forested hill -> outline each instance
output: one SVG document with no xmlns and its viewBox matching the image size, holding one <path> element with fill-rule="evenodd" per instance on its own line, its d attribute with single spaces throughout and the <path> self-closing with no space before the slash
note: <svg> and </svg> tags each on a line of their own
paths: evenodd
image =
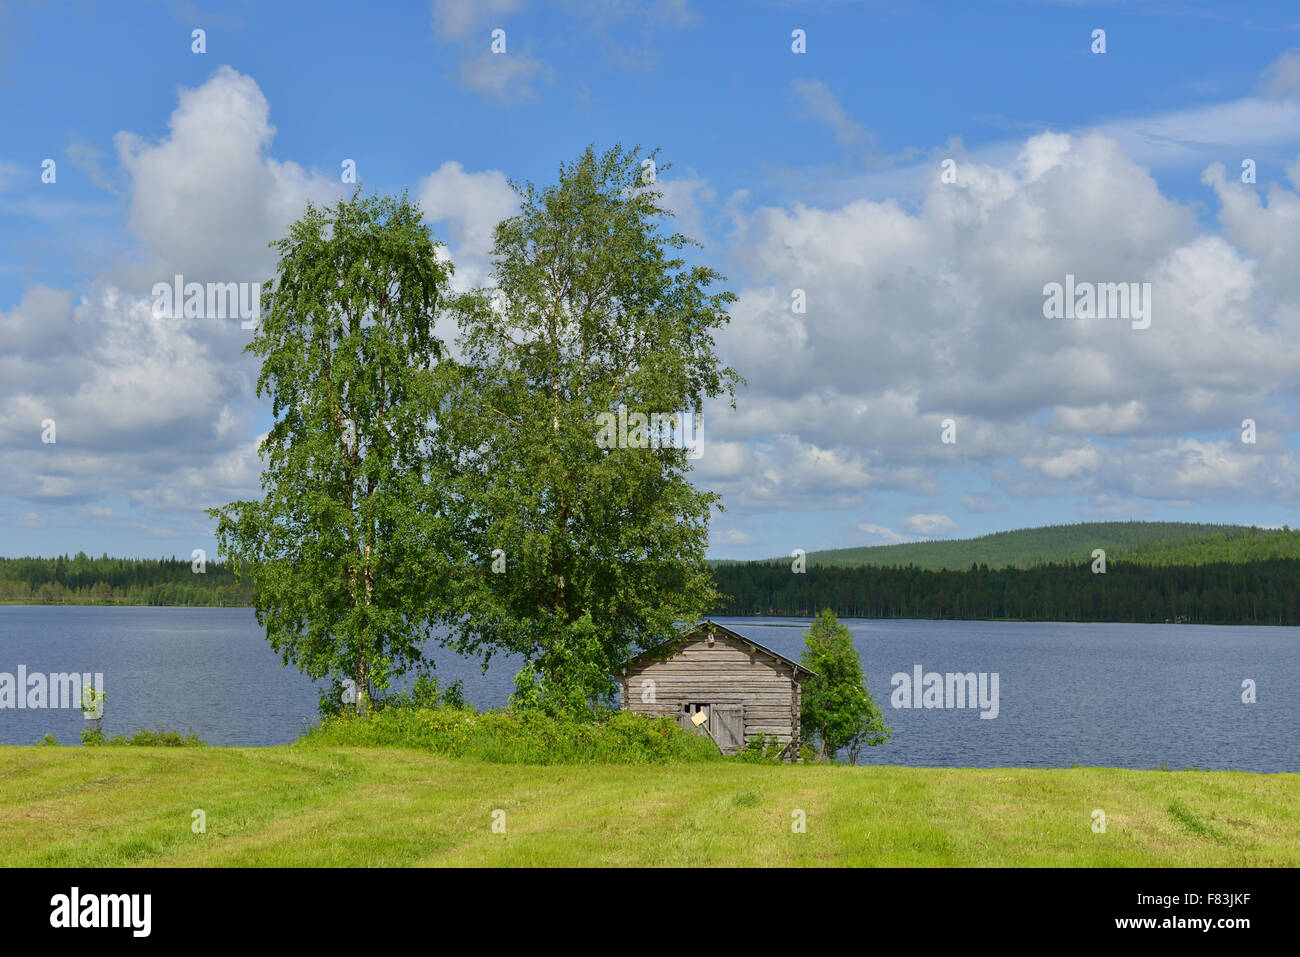
<svg viewBox="0 0 1300 957">
<path fill-rule="evenodd" d="M 201 573 L 195 571 L 190 561 L 174 557 L 156 559 L 92 558 L 81 552 L 74 556 L 0 558 L 0 602 L 47 604 L 200 605 L 244 606 L 251 604 L 251 586 L 246 581 L 237 584 L 231 566 L 207 561 Z"/>
<path fill-rule="evenodd" d="M 1090 561 L 1094 549 L 1105 549 L 1108 560 L 1121 559 L 1156 565 L 1200 565 L 1221 562 L 1236 563 L 1278 558 L 1300 558 L 1300 531 L 1217 524 L 1162 522 L 1102 522 L 1040 527 L 1001 532 L 970 539 L 931 541 L 808 552 L 806 565 L 848 567 L 883 566 L 962 570 L 981 565 L 991 568 L 1026 568 L 1045 563 Z M 774 564 L 791 564 L 788 557 L 767 560 Z M 715 568 L 747 563 L 716 562 Z"/>
<path fill-rule="evenodd" d="M 716 568 L 713 573 L 723 599 L 713 614 L 742 616 L 759 615 L 810 616 L 827 607 L 841 617 L 961 619 L 1004 619 L 1048 621 L 1179 622 L 1217 624 L 1300 625 L 1300 559 L 1271 559 L 1262 561 L 1173 565 L 1109 562 L 1105 573 L 1094 572 L 1092 562 L 1041 564 L 1028 569 L 978 567 L 965 571 L 870 566 L 850 567 L 810 566 L 805 573 L 793 573 L 788 562 L 733 565 Z"/>
<path fill-rule="evenodd" d="M 1098 621 L 1186 621 L 1214 623 L 1300 624 L 1300 532 L 1236 526 L 1133 522 L 1080 524 L 1014 531 L 963 541 L 922 543 L 809 554 L 806 573 L 794 574 L 788 557 L 767 562 L 716 564 L 713 574 L 724 601 L 712 613 L 736 615 L 807 615 L 827 606 L 846 617 L 990 618 Z M 26 603 L 247 606 L 253 597 L 248 580 L 237 584 L 231 566 L 209 561 L 202 575 L 194 572 L 188 559 L 92 558 L 82 553 L 51 558 L 0 558 L 0 601 Z M 1107 550 L 1107 572 L 1093 573 L 1091 555 L 1096 547 Z"/>
</svg>

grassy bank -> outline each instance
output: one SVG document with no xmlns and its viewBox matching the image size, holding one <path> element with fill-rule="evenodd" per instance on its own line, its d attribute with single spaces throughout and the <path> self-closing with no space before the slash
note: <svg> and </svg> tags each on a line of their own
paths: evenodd
<svg viewBox="0 0 1300 957">
<path fill-rule="evenodd" d="M 0 862 L 10 865 L 144 866 L 671 865 L 962 865 L 1209 866 L 1300 865 L 1300 775 L 1086 769 L 1054 770 L 749 765 L 726 761 L 653 765 L 503 765 L 440 757 L 420 750 L 299 745 L 271 748 L 0 748 Z M 791 833 L 792 811 L 806 812 L 807 833 Z M 206 812 L 206 834 L 191 833 L 193 810 Z M 1091 831 L 1093 809 L 1106 812 L 1106 833 Z M 492 813 L 505 811 L 506 834 L 492 833 Z"/>
</svg>

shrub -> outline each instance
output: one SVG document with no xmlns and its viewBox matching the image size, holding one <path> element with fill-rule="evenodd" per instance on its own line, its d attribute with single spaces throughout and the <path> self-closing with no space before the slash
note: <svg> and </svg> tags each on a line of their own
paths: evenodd
<svg viewBox="0 0 1300 957">
<path fill-rule="evenodd" d="M 412 689 L 381 695 L 375 694 L 373 688 L 369 701 L 370 710 L 417 707 L 434 708 L 445 706 L 456 708 L 464 707 L 463 684 L 460 679 L 444 687 L 427 671 L 419 671 Z M 345 703 L 345 688 L 341 680 L 336 677 L 328 688 L 320 688 L 318 710 L 321 718 L 330 718 L 356 709 Z"/>
<path fill-rule="evenodd" d="M 192 747 L 204 747 L 204 742 L 190 729 L 188 734 L 181 734 L 178 730 L 167 729 L 159 725 L 152 729 L 142 728 L 129 737 L 116 735 L 108 739 L 100 728 L 86 728 L 81 731 L 82 744 L 90 746 Z"/>
<path fill-rule="evenodd" d="M 775 734 L 759 734 L 748 741 L 745 747 L 734 754 L 731 758 L 747 763 L 780 763 L 782 753 L 785 747 Z"/>
<path fill-rule="evenodd" d="M 306 745 L 417 748 L 445 756 L 497 763 L 559 764 L 588 763 L 649 764 L 718 759 L 714 743 L 685 731 L 671 718 L 650 719 L 624 711 L 603 710 L 584 716 L 524 708 L 478 712 L 470 706 L 446 707 L 386 707 L 362 716 L 347 711 L 324 719 L 321 725 L 308 731 L 299 742 Z"/>
</svg>

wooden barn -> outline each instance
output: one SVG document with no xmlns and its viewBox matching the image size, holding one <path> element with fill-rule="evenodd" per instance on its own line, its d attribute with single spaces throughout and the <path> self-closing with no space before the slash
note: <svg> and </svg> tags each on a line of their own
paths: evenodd
<svg viewBox="0 0 1300 957">
<path fill-rule="evenodd" d="M 781 756 L 788 761 L 797 758 L 800 739 L 801 682 L 813 673 L 795 661 L 711 620 L 705 620 L 666 646 L 646 652 L 626 662 L 619 677 L 621 708 L 649 716 L 673 716 L 686 728 L 712 737 L 724 754 L 734 753 L 758 735 L 773 735 L 785 746 Z M 702 711 L 706 717 L 693 720 Z"/>
</svg>

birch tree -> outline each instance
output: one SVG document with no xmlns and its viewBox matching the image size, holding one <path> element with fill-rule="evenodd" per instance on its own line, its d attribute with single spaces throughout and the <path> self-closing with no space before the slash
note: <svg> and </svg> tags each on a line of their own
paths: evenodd
<svg viewBox="0 0 1300 957">
<path fill-rule="evenodd" d="M 220 551 L 253 577 L 255 615 L 283 660 L 315 679 L 333 678 L 336 693 L 350 681 L 362 712 L 372 691 L 387 687 L 392 676 L 423 660 L 423 645 L 444 605 L 440 593 L 449 573 L 446 521 L 430 466 L 434 368 L 441 347 L 432 330 L 439 299 L 451 273 L 416 205 L 401 197 L 366 198 L 359 193 L 329 209 L 310 205 L 284 238 L 272 244 L 280 253 L 275 280 L 263 293 L 261 322 L 247 351 L 262 358 L 256 393 L 271 399 L 273 422 L 261 445 L 263 498 L 212 509 Z"/>
</svg>

